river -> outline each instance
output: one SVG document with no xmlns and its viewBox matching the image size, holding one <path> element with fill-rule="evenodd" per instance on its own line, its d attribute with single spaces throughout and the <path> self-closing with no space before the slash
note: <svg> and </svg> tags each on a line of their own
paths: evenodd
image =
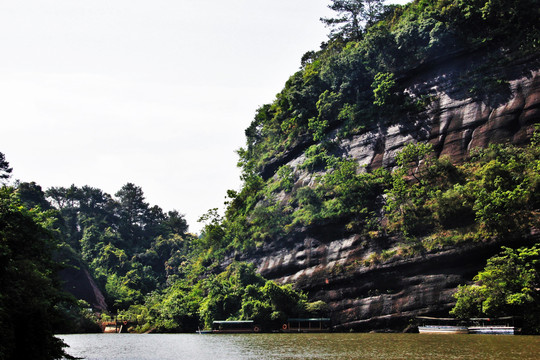
<svg viewBox="0 0 540 360">
<path fill-rule="evenodd" d="M 329 333 L 325 334 L 221 334 L 217 335 L 179 334 L 106 334 L 58 335 L 70 346 L 66 351 L 71 355 L 89 360 L 267 360 L 304 359 L 325 360 L 334 359 L 425 359 L 464 360 L 468 359 L 495 360 L 513 359 L 526 360 L 538 360 L 540 356 L 540 337 L 526 336 L 484 335 L 438 335 L 416 334 L 388 334 Z"/>
</svg>

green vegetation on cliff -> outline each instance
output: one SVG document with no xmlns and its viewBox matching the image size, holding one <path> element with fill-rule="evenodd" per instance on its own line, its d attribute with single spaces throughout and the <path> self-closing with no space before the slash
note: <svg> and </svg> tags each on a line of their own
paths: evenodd
<svg viewBox="0 0 540 360">
<path fill-rule="evenodd" d="M 265 179 L 270 178 L 291 152 L 303 151 L 314 142 L 330 141 L 332 130 L 338 128 L 338 137 L 344 137 L 361 132 L 380 123 L 388 123 L 415 113 L 429 98 L 431 94 L 415 94 L 414 100 L 403 91 L 400 81 L 407 77 L 409 72 L 423 66 L 456 54 L 488 49 L 505 48 L 518 56 L 539 50 L 538 0 L 513 1 L 509 0 L 488 1 L 484 0 L 420 0 L 403 6 L 393 5 L 378 8 L 377 14 L 361 18 L 362 9 L 378 1 L 333 1 L 331 7 L 341 15 L 342 10 L 352 15 L 336 18 L 342 25 L 317 52 L 308 52 L 303 56 L 301 69 L 287 80 L 284 88 L 272 103 L 259 108 L 254 120 L 246 130 L 247 145 L 239 153 L 245 174 L 260 174 Z M 367 22 L 361 27 L 362 20 Z"/>
<path fill-rule="evenodd" d="M 421 87 L 405 89 L 407 82 L 416 72 L 465 55 L 485 57 L 486 65 L 471 68 L 455 82 L 466 96 L 488 102 L 492 98 L 509 92 L 509 82 L 503 75 L 486 69 L 538 54 L 540 33 L 538 26 L 539 7 L 537 1 L 493 1 L 423 0 L 400 6 L 394 5 L 380 8 L 376 15 L 369 18 L 361 18 L 361 1 L 332 1 L 331 9 L 338 11 L 336 19 L 323 19 L 334 30 L 319 51 L 305 53 L 299 71 L 290 77 L 274 101 L 259 108 L 252 123 L 246 130 L 246 146 L 238 151 L 243 183 L 241 191 L 229 190 L 226 214 L 201 236 L 212 240 L 213 247 L 209 253 L 217 263 L 224 253 L 244 253 L 268 244 L 278 244 L 304 231 L 313 231 L 338 224 L 345 234 L 358 234 L 373 242 L 390 238 L 400 240 L 397 247 L 373 253 L 362 262 L 367 266 L 397 258 L 438 251 L 464 243 L 497 240 L 504 242 L 526 237 L 538 223 L 539 162 L 538 134 L 526 148 L 502 144 L 472 150 L 469 157 L 459 164 L 453 159 L 437 156 L 438 151 L 429 144 L 409 144 L 394 158 L 395 169 L 360 169 L 356 159 L 346 157 L 339 145 L 353 136 L 395 125 L 405 128 L 414 124 L 435 99 L 435 93 Z"/>
<path fill-rule="evenodd" d="M 523 148 L 507 145 L 491 145 L 487 148 L 475 150 L 470 161 L 460 165 L 453 165 L 448 158 L 433 158 L 429 145 L 409 145 L 397 157 L 399 168 L 393 175 L 393 182 L 388 192 L 386 211 L 389 219 L 388 230 L 401 232 L 406 239 L 417 246 L 419 240 L 423 248 L 429 250 L 462 241 L 479 241 L 494 237 L 511 239 L 527 235 L 532 227 L 538 224 L 538 217 L 540 182 L 538 167 L 540 159 L 540 149 L 535 139 L 528 147 Z M 537 130 L 535 138 L 539 135 Z"/>
<path fill-rule="evenodd" d="M 330 7 L 337 11 L 338 18 L 324 21 L 336 29 L 319 51 L 306 53 L 302 59 L 301 69 L 291 76 L 273 103 L 259 107 L 252 123 L 246 130 L 247 145 L 238 151 L 244 184 L 240 191 L 229 191 L 228 207 L 220 228 L 221 234 L 217 242 L 222 247 L 244 251 L 265 241 L 274 241 L 301 226 L 325 223 L 339 218 L 348 223 L 350 228 L 378 231 L 379 221 L 376 215 L 386 190 L 393 193 L 387 206 L 395 229 L 398 222 L 402 221 L 401 231 L 407 236 L 430 232 L 436 224 L 429 224 L 421 230 L 415 228 L 425 213 L 432 213 L 431 204 L 420 205 L 428 196 L 434 198 L 434 194 L 420 192 L 428 188 L 424 183 L 429 181 L 439 187 L 439 205 L 454 201 L 467 174 L 463 173 L 439 174 L 449 179 L 424 179 L 416 185 L 397 173 L 391 176 L 384 170 L 370 171 L 360 174 L 353 160 L 341 156 L 338 142 L 350 136 L 395 123 L 412 123 L 433 99 L 433 93 L 406 93 L 403 84 L 413 70 L 464 53 L 489 53 L 491 62 L 498 63 L 539 51 L 538 2 L 423 0 L 401 6 L 393 5 L 380 8 L 376 15 L 366 18 L 361 15 L 362 1 L 333 1 Z M 504 80 L 481 73 L 480 68 L 478 73 L 471 72 L 462 84 L 474 96 L 487 96 L 491 90 L 499 92 L 508 85 Z M 464 218 L 475 213 L 487 232 L 495 230 L 497 209 L 483 202 L 493 202 L 489 195 L 484 195 L 458 212 L 460 217 Z M 432 171 L 458 171 L 451 161 L 441 159 L 434 162 Z M 436 221 L 448 228 L 455 219 L 441 207 Z M 400 220 L 393 213 L 399 197 L 408 197 L 410 204 L 398 204 L 404 207 Z M 296 170 L 287 162 L 300 156 L 305 157 Z M 300 176 L 312 182 L 310 186 L 300 183 Z"/>
</svg>

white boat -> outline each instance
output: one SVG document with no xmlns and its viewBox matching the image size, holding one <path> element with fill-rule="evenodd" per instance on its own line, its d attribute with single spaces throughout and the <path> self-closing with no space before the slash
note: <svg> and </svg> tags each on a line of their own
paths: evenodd
<svg viewBox="0 0 540 360">
<path fill-rule="evenodd" d="M 514 335 L 517 331 L 514 325 L 515 317 L 500 317 L 498 318 L 471 318 L 472 325 L 468 327 L 469 333 L 474 334 L 484 334 L 507 335 Z"/>
<path fill-rule="evenodd" d="M 505 335 L 514 335 L 515 333 L 515 327 L 511 326 L 474 326 L 468 328 L 470 334 L 484 334 Z"/>
<path fill-rule="evenodd" d="M 465 326 L 438 325 L 427 325 L 418 327 L 419 333 L 430 334 L 469 334 L 469 329 Z"/>
<path fill-rule="evenodd" d="M 424 317 L 417 317 L 417 319 L 421 321 L 422 325 L 418 326 L 419 333 L 424 334 L 468 334 L 469 332 L 468 327 L 463 324 L 461 320 L 453 318 L 446 318 Z"/>
</svg>

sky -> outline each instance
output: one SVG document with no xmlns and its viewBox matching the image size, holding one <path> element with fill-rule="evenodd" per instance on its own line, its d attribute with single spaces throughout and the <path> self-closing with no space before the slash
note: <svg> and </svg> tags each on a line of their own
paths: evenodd
<svg viewBox="0 0 540 360">
<path fill-rule="evenodd" d="M 332 15 L 326 0 L 25 0 L 21 1 L 2 1 L 0 5 L 0 149 L 13 169 L 12 180 L 35 181 L 45 190 L 54 186 L 87 185 L 98 188 L 112 195 L 129 182 L 141 187 L 149 204 L 160 206 L 164 211 L 177 210 L 184 215 L 192 232 L 198 233 L 203 225 L 196 221 L 210 208 L 222 208 L 227 189 L 240 190 L 241 183 L 236 150 L 245 144 L 244 131 L 252 121 L 257 107 L 273 101 L 291 75 L 299 69 L 301 56 L 309 50 L 318 50 L 329 32 L 318 18 Z"/>
</svg>

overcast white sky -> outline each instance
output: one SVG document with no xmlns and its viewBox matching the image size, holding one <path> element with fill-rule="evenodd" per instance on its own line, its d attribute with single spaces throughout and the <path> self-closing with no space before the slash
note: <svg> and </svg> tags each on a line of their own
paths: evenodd
<svg viewBox="0 0 540 360">
<path fill-rule="evenodd" d="M 175 209 L 184 214 L 193 233 L 201 229 L 196 220 L 210 208 L 222 208 L 227 189 L 240 189 L 240 183 L 235 150 L 244 145 L 244 130 L 252 121 L 255 111 L 260 105 L 272 102 L 288 78 L 299 68 L 301 55 L 310 50 L 317 50 L 328 32 L 318 18 L 330 15 L 328 0 L 24 0 L 0 2 L 0 107 L 1 135 L 0 148 L 13 168 L 13 179 L 36 182 L 46 189 L 52 186 L 89 185 L 113 194 L 129 181 L 141 186 L 149 203 L 160 206 L 166 211 Z"/>
</svg>

